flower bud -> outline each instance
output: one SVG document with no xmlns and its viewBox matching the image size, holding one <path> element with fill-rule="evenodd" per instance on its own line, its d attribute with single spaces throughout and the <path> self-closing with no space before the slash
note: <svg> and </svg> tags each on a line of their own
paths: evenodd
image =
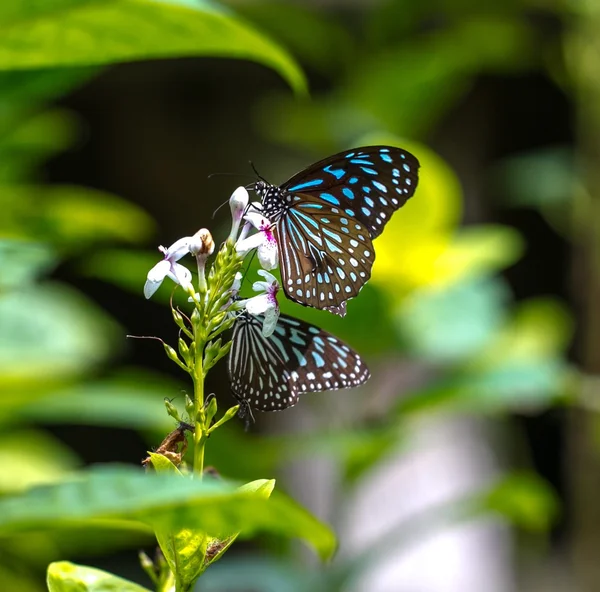
<svg viewBox="0 0 600 592">
<path fill-rule="evenodd" d="M 213 253 L 215 246 L 213 238 L 209 230 L 205 228 L 201 228 L 193 237 L 193 241 L 190 247 L 190 252 L 196 257 L 198 270 L 198 289 L 201 294 L 206 292 L 207 287 L 205 275 L 205 264 L 207 257 Z M 190 296 L 194 299 L 194 290 L 192 290 Z"/>
<path fill-rule="evenodd" d="M 240 224 L 244 213 L 248 204 L 249 198 L 249 194 L 245 187 L 239 186 L 233 193 L 229 201 L 232 217 L 232 225 L 229 237 L 230 241 L 235 241 L 236 239 Z"/>
<path fill-rule="evenodd" d="M 211 255 L 214 251 L 215 246 L 213 238 L 209 230 L 205 228 L 201 228 L 194 236 L 189 249 L 191 254 L 197 257 L 203 257 L 205 258 Z"/>
</svg>

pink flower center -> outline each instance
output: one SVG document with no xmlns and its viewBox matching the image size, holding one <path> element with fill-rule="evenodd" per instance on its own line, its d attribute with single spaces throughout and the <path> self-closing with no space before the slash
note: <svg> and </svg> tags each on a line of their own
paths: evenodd
<svg viewBox="0 0 600 592">
<path fill-rule="evenodd" d="M 276 240 L 269 224 L 268 226 L 266 219 L 261 221 L 260 231 L 264 234 L 266 242 L 273 243 L 277 242 L 276 241 Z"/>
<path fill-rule="evenodd" d="M 271 302 L 277 302 L 277 298 L 276 298 L 279 288 L 279 284 L 276 282 L 272 282 L 274 283 L 270 284 L 267 290 L 267 294 Z"/>
</svg>

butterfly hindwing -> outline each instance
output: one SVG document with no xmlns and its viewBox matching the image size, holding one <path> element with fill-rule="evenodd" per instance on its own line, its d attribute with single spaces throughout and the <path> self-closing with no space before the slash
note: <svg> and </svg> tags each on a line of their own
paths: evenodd
<svg viewBox="0 0 600 592">
<path fill-rule="evenodd" d="M 357 295 L 365 282 L 369 279 L 374 258 L 374 251 L 367 228 L 360 221 L 351 218 L 333 206 L 320 203 L 309 198 L 298 202 L 279 222 L 275 228 L 275 233 L 279 250 L 283 289 L 289 298 L 306 306 L 329 309 L 342 308 L 345 301 Z"/>
<path fill-rule="evenodd" d="M 228 368 L 234 397 L 254 409 L 262 411 L 275 411 L 296 405 L 300 394 L 353 387 L 364 383 L 370 376 L 368 369 L 357 353 L 335 337 L 313 325 L 286 315 L 281 315 L 274 333 L 266 339 L 262 334 L 262 317 L 250 315 L 244 311 L 238 318 L 235 324 Z"/>
</svg>

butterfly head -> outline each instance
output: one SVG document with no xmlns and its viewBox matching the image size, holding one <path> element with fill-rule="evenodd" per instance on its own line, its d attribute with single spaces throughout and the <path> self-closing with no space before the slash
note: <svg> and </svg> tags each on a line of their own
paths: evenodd
<svg viewBox="0 0 600 592">
<path fill-rule="evenodd" d="M 277 221 L 283 213 L 286 203 L 281 189 L 276 185 L 271 184 L 262 179 L 260 179 L 251 186 L 260 199 L 263 207 L 264 216 L 272 222 Z"/>
</svg>

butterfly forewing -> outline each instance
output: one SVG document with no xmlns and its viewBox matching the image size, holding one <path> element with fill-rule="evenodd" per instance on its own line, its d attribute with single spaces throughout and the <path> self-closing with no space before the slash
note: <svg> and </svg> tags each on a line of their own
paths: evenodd
<svg viewBox="0 0 600 592">
<path fill-rule="evenodd" d="M 283 287 L 287 296 L 300 304 L 331 311 L 344 317 L 346 301 L 357 295 L 370 276 L 375 256 L 372 242 L 381 232 L 393 213 L 413 195 L 417 185 L 419 164 L 416 158 L 405 150 L 388 146 L 367 146 L 340 153 L 318 162 L 298 173 L 280 187 L 261 181 L 254 186 L 262 201 L 264 214 L 273 224 L 280 255 Z"/>
<path fill-rule="evenodd" d="M 321 202 L 338 207 L 348 215 L 355 218 L 367 227 L 371 238 L 377 237 L 381 232 L 393 213 L 403 205 L 414 194 L 418 181 L 419 162 L 413 155 L 403 149 L 387 146 L 369 146 L 354 149 L 334 155 L 316 163 L 295 175 L 280 187 L 284 193 L 303 194 Z"/>
<path fill-rule="evenodd" d="M 229 373 L 234 396 L 254 409 L 262 411 L 276 411 L 295 405 L 301 393 L 341 389 L 363 384 L 370 376 L 369 371 L 356 352 L 335 337 L 313 325 L 286 315 L 281 315 L 274 333 L 268 339 L 262 336 L 262 316 L 254 317 L 244 312 L 238 317 L 234 329 L 233 342 L 229 358 Z"/>
<path fill-rule="evenodd" d="M 274 229 L 279 249 L 282 284 L 288 297 L 304 305 L 319 308 L 341 308 L 346 300 L 357 295 L 365 282 L 369 279 L 374 258 L 374 251 L 367 228 L 359 220 L 353 219 L 336 207 L 318 202 L 310 197 L 294 196 L 297 202 L 279 222 Z"/>
</svg>

